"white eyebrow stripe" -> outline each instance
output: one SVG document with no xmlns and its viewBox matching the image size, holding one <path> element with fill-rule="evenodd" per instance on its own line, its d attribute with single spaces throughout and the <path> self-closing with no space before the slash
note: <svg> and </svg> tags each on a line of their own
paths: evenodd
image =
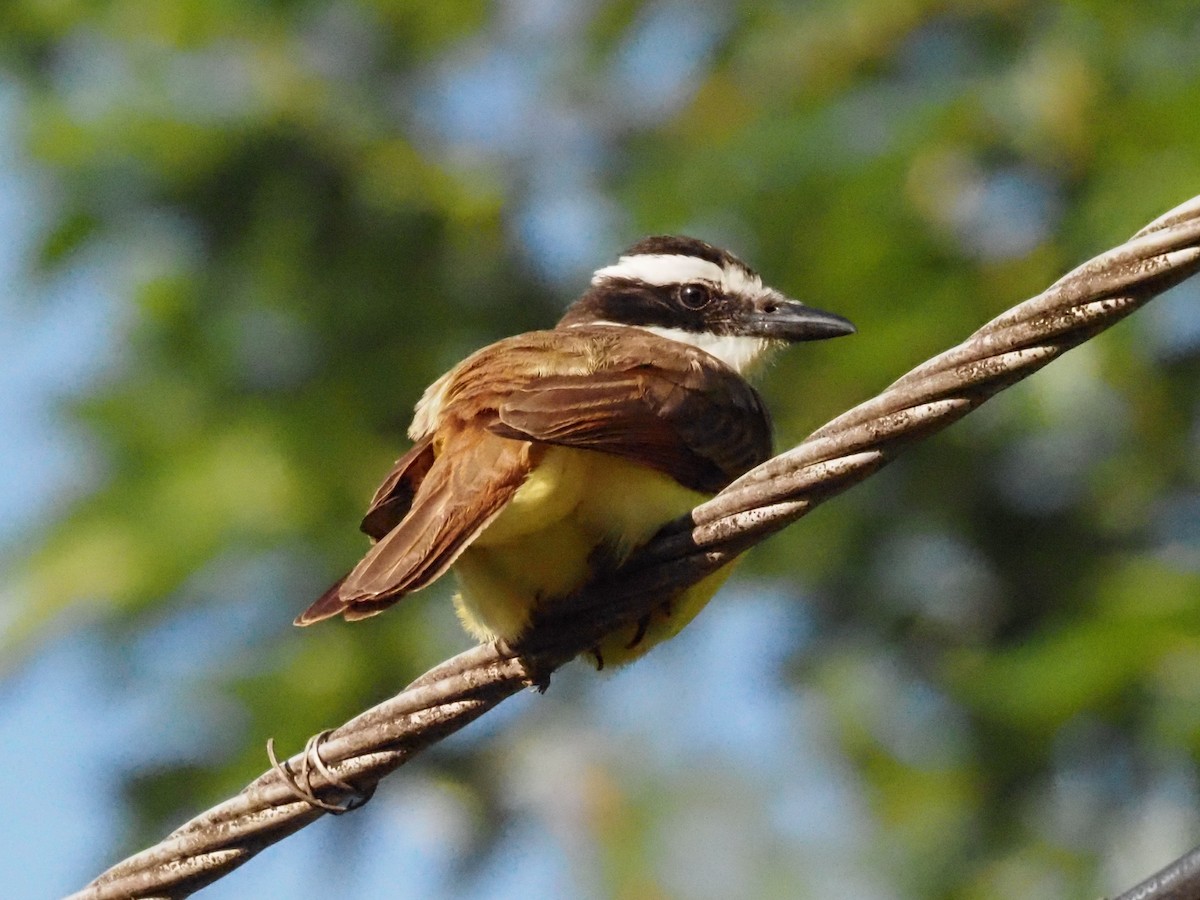
<svg viewBox="0 0 1200 900">
<path fill-rule="evenodd" d="M 596 285 L 607 279 L 631 279 L 658 286 L 696 281 L 703 281 L 720 286 L 726 293 L 749 295 L 756 295 L 762 292 L 763 286 L 760 276 L 748 272 L 738 265 L 732 265 L 727 269 L 708 261 L 687 255 L 645 254 L 621 257 L 617 264 L 599 269 L 593 275 L 592 284 Z"/>
<path fill-rule="evenodd" d="M 621 257 L 617 264 L 602 268 L 595 272 L 592 279 L 593 286 L 607 279 L 632 279 L 659 286 L 693 281 L 707 281 L 717 285 L 723 282 L 725 273 L 721 266 L 695 257 L 683 255 L 644 254 Z"/>
<path fill-rule="evenodd" d="M 764 291 L 761 277 L 756 274 L 750 274 L 739 266 L 735 265 L 723 272 L 723 285 L 726 292 L 735 294 L 750 295 L 756 295 Z"/>
</svg>

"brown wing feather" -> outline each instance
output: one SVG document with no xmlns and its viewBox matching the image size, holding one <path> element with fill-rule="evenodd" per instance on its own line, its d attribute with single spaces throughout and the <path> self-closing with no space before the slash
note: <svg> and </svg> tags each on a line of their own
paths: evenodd
<svg viewBox="0 0 1200 900">
<path fill-rule="evenodd" d="M 346 606 L 340 596 L 340 589 L 346 577 L 343 577 L 330 586 L 325 592 L 294 620 L 294 624 L 298 626 L 306 626 L 340 614 L 345 610 Z"/>
<path fill-rule="evenodd" d="M 381 539 L 401 522 L 411 507 L 418 489 L 434 464 L 435 454 L 431 436 L 427 436 L 418 442 L 396 462 L 387 477 L 375 493 L 360 526 L 362 531 L 377 541 Z"/>
<path fill-rule="evenodd" d="M 529 443 L 505 440 L 478 429 L 452 434 L 420 484 L 405 517 L 375 544 L 361 562 L 301 617 L 301 625 L 341 613 L 348 621 L 364 618 L 382 611 L 406 594 L 419 589 L 440 577 L 484 528 L 498 514 L 527 476 L 535 453 Z"/>
<path fill-rule="evenodd" d="M 500 341 L 468 357 L 442 381 L 440 421 L 467 417 L 497 434 L 606 452 L 646 462 L 692 486 L 714 491 L 770 455 L 771 425 L 759 395 L 740 375 L 702 349 L 635 328 L 594 324 L 527 333 Z M 712 476 L 712 468 L 722 473 L 723 479 Z"/>
<path fill-rule="evenodd" d="M 407 514 L 418 490 L 433 464 L 435 457 L 431 437 L 426 437 L 418 442 L 396 462 L 387 477 L 375 493 L 360 528 L 376 542 L 386 536 Z M 295 625 L 304 626 L 344 613 L 349 608 L 341 589 L 349 576 L 347 575 L 335 582 L 294 621 Z"/>
<path fill-rule="evenodd" d="M 504 506 L 531 470 L 529 444 L 499 439 L 483 431 L 460 431 L 449 438 L 419 490 L 405 519 L 386 535 L 347 577 L 341 593 L 360 600 L 375 600 L 394 593 L 407 592 L 424 586 L 444 572 L 463 549 Z"/>
<path fill-rule="evenodd" d="M 628 367 L 576 376 L 554 376 L 537 379 L 497 404 L 497 420 L 488 427 L 502 436 L 606 452 L 657 468 L 689 488 L 713 493 L 771 455 L 771 423 L 757 394 L 744 380 L 710 356 L 656 348 L 655 363 L 634 362 Z M 677 343 L 650 337 L 663 344 Z M 678 344 L 685 351 L 694 349 Z"/>
<path fill-rule="evenodd" d="M 729 480 L 719 466 L 687 445 L 670 419 L 663 415 L 663 407 L 643 396 L 640 383 L 619 376 L 611 378 L 593 376 L 576 384 L 538 385 L 501 406 L 488 429 L 507 438 L 528 440 L 608 453 L 638 462 L 667 473 L 684 485 L 703 491 L 714 492 Z"/>
</svg>

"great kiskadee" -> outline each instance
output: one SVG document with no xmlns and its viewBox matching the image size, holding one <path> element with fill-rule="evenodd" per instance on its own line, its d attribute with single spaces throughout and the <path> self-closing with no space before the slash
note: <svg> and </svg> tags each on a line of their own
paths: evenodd
<svg viewBox="0 0 1200 900">
<path fill-rule="evenodd" d="M 846 335 L 855 329 L 845 318 L 787 299 L 733 254 L 688 237 L 660 236 L 643 239 L 593 275 L 589 289 L 571 306 L 555 328 L 506 338 L 469 356 L 430 386 L 417 404 L 409 435 L 415 444 L 395 465 L 376 493 L 360 527 L 375 543 L 360 563 L 296 619 L 303 626 L 340 614 L 348 621 L 371 617 L 454 568 L 461 589 L 454 601 L 463 624 L 479 640 L 519 640 L 534 611 L 569 597 L 607 566 L 616 565 L 659 530 L 771 455 L 772 430 L 767 410 L 744 375 L 783 344 Z M 677 595 L 629 631 L 610 635 L 591 651 L 598 665 L 625 662 L 675 634 L 695 616 L 729 574 L 728 565 Z"/>
</svg>

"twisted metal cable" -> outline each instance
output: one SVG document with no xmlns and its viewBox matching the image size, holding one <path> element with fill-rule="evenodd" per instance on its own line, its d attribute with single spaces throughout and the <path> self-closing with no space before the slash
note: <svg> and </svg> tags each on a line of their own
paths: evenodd
<svg viewBox="0 0 1200 900">
<path fill-rule="evenodd" d="M 1193 900 L 1200 895 L 1200 846 L 1193 849 L 1117 897 L 1114 900 Z"/>
<path fill-rule="evenodd" d="M 1124 244 L 1075 269 L 1039 295 L 1009 310 L 956 346 L 911 371 L 880 394 L 836 418 L 795 447 L 761 465 L 661 533 L 626 566 L 563 606 L 570 613 L 541 616 L 519 647 L 480 645 L 433 668 L 401 693 L 309 743 L 306 750 L 268 770 L 237 795 L 192 819 L 154 846 L 124 860 L 72 896 L 72 900 L 184 897 L 225 875 L 265 848 L 325 814 L 361 805 L 380 779 L 429 745 L 458 730 L 525 686 L 546 687 L 552 671 L 591 647 L 609 630 L 636 622 L 665 592 L 692 583 L 889 462 L 902 448 L 948 426 L 998 392 L 1125 317 L 1158 294 L 1200 270 L 1200 197 L 1196 197 L 1146 226 Z"/>
</svg>

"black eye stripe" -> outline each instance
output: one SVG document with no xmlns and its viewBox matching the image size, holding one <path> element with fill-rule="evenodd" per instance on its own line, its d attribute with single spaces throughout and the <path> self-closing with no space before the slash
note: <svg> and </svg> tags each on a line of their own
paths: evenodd
<svg viewBox="0 0 1200 900">
<path fill-rule="evenodd" d="M 574 304 L 559 323 L 567 326 L 599 321 L 632 325 L 661 327 L 696 333 L 729 334 L 735 330 L 738 311 L 747 299 L 739 291 L 727 292 L 724 282 L 702 277 L 669 284 L 655 284 L 633 277 L 604 277 L 593 283 L 587 293 Z M 682 297 L 680 292 L 689 287 L 702 289 L 708 293 L 703 299 L 700 295 Z"/>
</svg>

